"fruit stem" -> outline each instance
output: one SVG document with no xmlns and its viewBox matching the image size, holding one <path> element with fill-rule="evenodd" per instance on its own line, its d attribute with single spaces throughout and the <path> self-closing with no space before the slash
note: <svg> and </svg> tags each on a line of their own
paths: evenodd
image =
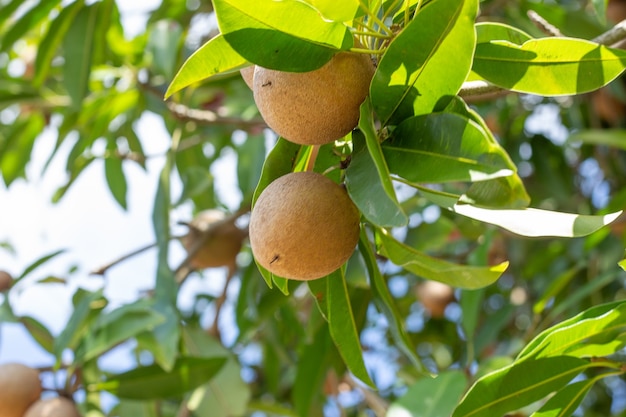
<svg viewBox="0 0 626 417">
<path fill-rule="evenodd" d="M 364 22 L 368 28 L 375 32 L 381 33 L 380 32 L 380 29 L 389 35 L 393 35 L 393 32 L 386 26 L 384 22 L 379 19 L 376 13 L 372 13 L 368 6 L 363 3 L 363 0 L 359 0 L 359 5 L 364 12 L 365 12 L 368 17 L 368 22 Z M 378 26 L 379 30 L 375 30 L 370 24 L 370 20 L 374 22 Z"/>
<path fill-rule="evenodd" d="M 350 52 L 369 54 L 373 54 L 380 55 L 384 54 L 385 50 L 383 49 L 376 49 L 356 48 L 350 48 Z"/>
<path fill-rule="evenodd" d="M 394 37 L 386 34 L 382 34 L 378 32 L 370 31 L 353 31 L 352 33 L 355 35 L 360 36 L 364 36 L 383 39 L 391 39 Z"/>
</svg>

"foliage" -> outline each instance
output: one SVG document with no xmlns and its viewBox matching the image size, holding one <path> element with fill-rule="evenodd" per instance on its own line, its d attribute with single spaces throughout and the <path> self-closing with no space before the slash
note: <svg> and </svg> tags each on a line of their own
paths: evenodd
<svg viewBox="0 0 626 417">
<path fill-rule="evenodd" d="M 625 230 L 621 210 L 626 204 L 626 91 L 620 76 L 626 68 L 626 52 L 614 45 L 626 35 L 605 16 L 606 2 L 564 1 L 560 2 L 449 0 L 343 0 L 215 0 L 211 3 L 164 0 L 150 15 L 144 33 L 126 37 L 117 4 L 112 0 L 85 2 L 0 0 L 0 173 L 6 187 L 33 179 L 25 171 L 44 128 L 56 132 L 56 144 L 46 159 L 64 158 L 67 178 L 51 199 L 57 203 L 95 161 L 101 161 L 111 197 L 123 208 L 128 208 L 128 166 L 147 167 L 146 140 L 137 129 L 137 121 L 147 112 L 158 114 L 171 138 L 159 176 L 152 217 L 158 251 L 155 289 L 126 305 L 111 307 L 103 290 L 76 289 L 71 317 L 58 335 L 33 318 L 14 312 L 10 295 L 20 280 L 37 274 L 49 260 L 68 254 L 62 250 L 43 256 L 21 271 L 0 305 L 0 320 L 22 324 L 50 357 L 51 372 L 65 375 L 68 382 L 59 392 L 77 399 L 85 415 L 138 416 L 348 415 L 407 416 L 497 416 L 512 412 L 535 417 L 624 414 L 624 356 L 626 322 L 623 281 Z M 235 217 L 243 216 L 264 188 L 282 174 L 311 168 L 343 184 L 362 214 L 360 242 L 351 259 L 332 275 L 304 284 L 276 277 L 256 265 L 246 247 L 225 282 L 237 281 L 238 295 L 209 295 L 216 324 L 204 327 L 196 308 L 188 313 L 177 308 L 177 293 L 189 274 L 188 259 L 173 267 L 169 257 L 173 236 L 170 212 L 187 204 L 195 211 L 227 206 L 210 172 L 229 153 L 236 155 L 239 204 Z M 371 54 L 378 65 L 356 129 L 337 143 L 317 147 L 296 145 L 270 135 L 237 71 L 252 64 L 295 73 L 320 68 L 339 51 Z M 428 279 L 455 287 L 441 318 L 414 291 Z M 131 340 L 136 361 L 126 373 L 109 372 L 100 360 L 112 349 Z M 220 326 L 237 327 L 234 342 L 220 339 Z M 229 322 L 217 321 L 225 302 L 235 307 Z M 261 359 L 246 363 L 245 349 L 260 349 Z M 198 19 L 209 15 L 218 22 L 208 30 Z M 53 285 L 66 279 L 41 279 L 36 285 Z M 197 296 L 196 307 L 204 306 L 207 297 Z M 178 195 L 172 182 L 180 180 L 182 190 Z"/>
</svg>

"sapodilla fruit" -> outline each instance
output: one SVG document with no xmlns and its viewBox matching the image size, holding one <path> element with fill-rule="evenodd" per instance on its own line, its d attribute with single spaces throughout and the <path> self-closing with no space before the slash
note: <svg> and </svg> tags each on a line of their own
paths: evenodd
<svg viewBox="0 0 626 417">
<path fill-rule="evenodd" d="M 253 65 L 244 68 L 240 70 L 240 73 L 243 79 L 247 86 L 251 89 L 253 89 L 253 84 L 255 65 Z"/>
<path fill-rule="evenodd" d="M 255 258 L 259 264 L 277 276 L 298 280 L 310 280 L 323 277 L 334 271 L 347 261 L 353 252 L 359 237 L 360 213 L 344 189 L 339 185 L 320 174 L 312 172 L 299 172 L 285 175 L 277 179 L 264 189 L 252 210 L 249 228 L 251 248 Z"/>
<path fill-rule="evenodd" d="M 359 107 L 368 95 L 369 87 L 375 68 L 369 55 L 347 52 L 337 53 L 328 63 L 316 70 L 300 73 L 276 71 L 257 66 L 254 71 L 253 88 L 254 99 L 263 119 L 277 134 L 294 143 L 306 145 L 318 145 L 330 143 L 344 136 L 359 124 Z"/>
<path fill-rule="evenodd" d="M 0 292 L 3 292 L 9 290 L 12 284 L 13 279 L 11 275 L 7 272 L 3 270 L 0 270 Z"/>
<path fill-rule="evenodd" d="M 41 396 L 42 389 L 38 371 L 25 365 L 17 363 L 7 363 L 0 366 L 0 417 L 22 417 L 27 409 Z"/>
<path fill-rule="evenodd" d="M 63 397 L 57 397 L 53 398 L 43 399 L 34 403 L 26 412 L 23 417 L 81 417 L 80 414 L 75 405 L 71 400 Z"/>
<path fill-rule="evenodd" d="M 220 210 L 211 209 L 199 212 L 191 221 L 189 231 L 181 240 L 184 247 L 189 251 L 193 248 L 198 240 L 203 238 L 203 234 L 210 227 L 215 227 L 207 239 L 191 259 L 190 264 L 193 268 L 200 269 L 227 266 L 231 267 L 235 265 L 236 257 L 240 251 L 244 240 L 247 235 L 247 231 L 241 229 L 232 222 L 225 223 L 215 226 L 216 222 L 223 221 L 226 217 L 226 213 Z"/>
</svg>

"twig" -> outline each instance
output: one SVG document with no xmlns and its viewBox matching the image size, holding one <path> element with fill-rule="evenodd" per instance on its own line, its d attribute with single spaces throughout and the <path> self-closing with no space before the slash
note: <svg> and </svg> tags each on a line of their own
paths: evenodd
<svg viewBox="0 0 626 417">
<path fill-rule="evenodd" d="M 533 10 L 528 10 L 527 15 L 531 21 L 536 26 L 547 35 L 552 36 L 559 37 L 563 35 L 559 29 L 555 26 L 550 23 L 536 12 Z"/>
<path fill-rule="evenodd" d="M 90 275 L 103 275 L 112 267 L 124 261 L 142 253 L 152 248 L 157 246 L 157 242 L 154 242 L 139 248 L 129 253 L 125 254 L 114 260 L 98 268 L 91 271 Z"/>
<path fill-rule="evenodd" d="M 592 39 L 592 41 L 603 45 L 614 45 L 623 40 L 626 39 L 626 20 L 623 20 L 615 25 L 615 26 L 608 31 Z"/>
<path fill-rule="evenodd" d="M 368 389 L 363 387 L 357 383 L 351 375 L 346 374 L 344 378 L 344 382 L 346 383 L 353 389 L 359 390 L 362 394 L 365 402 L 371 410 L 375 415 L 377 417 L 384 417 L 387 412 L 388 406 L 387 402 L 374 392 Z"/>
<path fill-rule="evenodd" d="M 266 123 L 260 119 L 244 120 L 244 119 L 229 117 L 221 117 L 214 112 L 209 110 L 203 110 L 191 108 L 179 103 L 175 103 L 171 101 L 167 101 L 166 106 L 173 116 L 184 121 L 192 121 L 197 123 L 215 125 L 228 125 L 244 129 L 257 128 L 263 128 L 267 127 Z"/>
<path fill-rule="evenodd" d="M 208 333 L 221 340 L 221 337 L 219 327 L 219 318 L 221 314 L 222 308 L 226 301 L 227 297 L 227 293 L 230 282 L 235 275 L 237 270 L 235 262 L 234 264 L 228 266 L 228 273 L 224 285 L 222 292 L 218 298 L 216 298 L 214 302 L 215 314 L 213 322 L 211 326 L 208 330 Z"/>
</svg>

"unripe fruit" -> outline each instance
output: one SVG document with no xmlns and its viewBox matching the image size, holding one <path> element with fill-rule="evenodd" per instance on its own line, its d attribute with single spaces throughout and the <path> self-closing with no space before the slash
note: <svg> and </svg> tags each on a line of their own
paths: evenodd
<svg viewBox="0 0 626 417">
<path fill-rule="evenodd" d="M 281 277 L 299 280 L 310 280 L 323 277 L 334 271 L 347 261 L 353 252 L 359 237 L 360 214 L 344 189 L 336 183 L 320 174 L 312 172 L 299 172 L 285 175 L 272 182 L 260 195 L 252 211 L 250 221 L 250 242 L 253 253 L 258 263 L 271 272 Z"/>
<path fill-rule="evenodd" d="M 7 363 L 0 366 L 0 417 L 22 417 L 29 406 L 39 399 L 42 389 L 38 371 L 22 364 L 14 363 Z"/>
<path fill-rule="evenodd" d="M 8 291 L 7 290 L 11 287 L 13 279 L 11 275 L 7 272 L 2 270 L 0 270 L 0 292 Z"/>
<path fill-rule="evenodd" d="M 33 404 L 26 412 L 23 417 L 81 417 L 74 403 L 69 399 L 62 397 L 58 397 L 54 398 L 51 398 L 40 400 Z"/>
<path fill-rule="evenodd" d="M 255 66 L 253 85 L 254 98 L 261 115 L 269 127 L 282 137 L 297 144 L 318 145 L 330 143 L 344 136 L 359 124 L 359 107 L 368 95 L 369 87 L 375 68 L 369 55 L 347 52 L 337 54 L 321 68 L 310 72 L 298 73 L 277 71 Z"/>
<path fill-rule="evenodd" d="M 247 232 L 237 227 L 233 222 L 229 222 L 218 225 L 214 224 L 225 219 L 226 215 L 223 211 L 217 210 L 208 210 L 198 213 L 190 223 L 189 233 L 181 239 L 182 243 L 187 251 L 190 251 L 200 239 L 204 238 L 204 232 L 211 227 L 214 227 L 209 236 L 192 258 L 190 264 L 193 268 L 202 269 L 214 267 L 231 266 L 235 265 L 236 257 L 241 249 L 243 241 L 247 235 Z"/>
<path fill-rule="evenodd" d="M 247 86 L 251 89 L 253 89 L 253 84 L 255 65 L 254 65 L 246 67 L 240 70 L 240 73 L 243 79 Z"/>
</svg>

